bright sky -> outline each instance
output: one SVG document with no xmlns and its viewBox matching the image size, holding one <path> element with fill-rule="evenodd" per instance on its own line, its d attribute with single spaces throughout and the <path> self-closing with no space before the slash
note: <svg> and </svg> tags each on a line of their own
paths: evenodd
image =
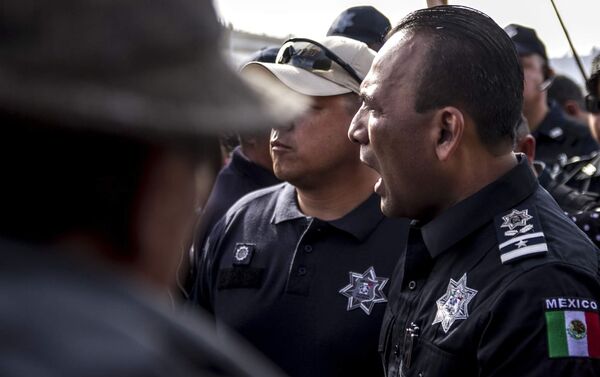
<svg viewBox="0 0 600 377">
<path fill-rule="evenodd" d="M 388 17 L 394 25 L 407 13 L 426 6 L 426 0 L 373 0 L 369 1 L 349 0 L 214 0 L 217 11 L 224 22 L 233 24 L 234 28 L 251 32 L 283 37 L 290 35 L 313 38 L 324 36 L 332 22 L 340 12 L 351 6 L 360 5 L 373 5 Z M 502 28 L 512 22 L 535 28 L 539 37 L 544 41 L 549 57 L 560 57 L 571 51 L 549 0 L 469 0 L 455 1 L 449 0 L 450 4 L 466 5 L 482 11 L 491 16 Z M 587 55 L 594 45 L 600 47 L 600 0 L 554 0 L 569 31 L 578 54 Z"/>
</svg>

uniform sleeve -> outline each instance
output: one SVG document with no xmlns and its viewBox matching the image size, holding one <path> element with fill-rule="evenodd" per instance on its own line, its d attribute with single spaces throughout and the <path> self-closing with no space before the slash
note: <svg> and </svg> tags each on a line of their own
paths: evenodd
<svg viewBox="0 0 600 377">
<path fill-rule="evenodd" d="M 218 270 L 218 254 L 219 248 L 225 229 L 225 217 L 216 223 L 202 245 L 197 244 L 195 247 L 199 247 L 194 254 L 195 260 L 195 275 L 193 278 L 193 285 L 190 299 L 192 304 L 197 305 L 212 313 L 213 313 L 213 290 L 215 289 Z"/>
<path fill-rule="evenodd" d="M 594 273 L 575 266 L 557 263 L 535 268 L 523 273 L 502 292 L 492 306 L 485 322 L 478 350 L 479 376 L 537 376 L 541 377 L 564 376 L 598 376 L 600 369 L 600 323 L 598 319 L 598 306 L 600 291 L 598 272 Z"/>
</svg>

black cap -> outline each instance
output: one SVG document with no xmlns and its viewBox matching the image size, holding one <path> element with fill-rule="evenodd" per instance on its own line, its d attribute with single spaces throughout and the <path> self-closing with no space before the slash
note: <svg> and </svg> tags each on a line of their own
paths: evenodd
<svg viewBox="0 0 600 377">
<path fill-rule="evenodd" d="M 535 30 L 527 27 L 515 24 L 510 24 L 504 29 L 514 43 L 517 53 L 521 56 L 536 54 L 540 55 L 546 62 L 548 61 L 545 46 L 541 40 L 539 39 Z"/>
<path fill-rule="evenodd" d="M 252 62 L 275 63 L 276 58 L 280 48 L 280 46 L 268 46 L 261 49 L 255 52 L 246 62 Z"/>
<path fill-rule="evenodd" d="M 364 42 L 373 49 L 378 50 L 391 26 L 390 21 L 380 12 L 375 8 L 371 6 L 355 6 L 347 9 L 340 14 L 335 20 L 327 33 L 327 36 L 343 36 Z"/>
</svg>

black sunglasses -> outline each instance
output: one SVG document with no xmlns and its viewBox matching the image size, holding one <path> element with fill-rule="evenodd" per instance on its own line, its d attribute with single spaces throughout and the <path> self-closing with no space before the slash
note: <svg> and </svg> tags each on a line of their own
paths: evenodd
<svg viewBox="0 0 600 377">
<path fill-rule="evenodd" d="M 600 113 L 600 99 L 594 95 L 588 94 L 585 98 L 586 109 L 590 112 L 596 114 Z"/>
<path fill-rule="evenodd" d="M 277 64 L 287 64 L 313 72 L 316 71 L 329 71 L 333 61 L 343 69 L 360 85 L 362 81 L 356 71 L 338 56 L 330 50 L 319 43 L 309 39 L 303 38 L 291 38 L 286 41 L 280 49 L 276 61 Z"/>
</svg>

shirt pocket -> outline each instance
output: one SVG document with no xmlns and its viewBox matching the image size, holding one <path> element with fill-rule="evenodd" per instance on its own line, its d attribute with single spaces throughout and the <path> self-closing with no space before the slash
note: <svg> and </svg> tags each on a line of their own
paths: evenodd
<svg viewBox="0 0 600 377">
<path fill-rule="evenodd" d="M 217 289 L 220 290 L 242 288 L 260 288 L 263 284 L 265 272 L 265 268 L 256 268 L 244 266 L 239 267 L 235 266 L 233 267 L 220 269 L 218 273 L 217 284 Z"/>
<path fill-rule="evenodd" d="M 413 363 L 406 376 L 430 377 L 445 376 L 473 376 L 477 375 L 476 371 L 469 370 L 468 365 L 472 366 L 477 364 L 470 363 L 461 355 L 451 353 L 442 349 L 428 341 L 424 340 L 420 340 L 416 348 L 416 354 L 413 358 Z"/>
</svg>

